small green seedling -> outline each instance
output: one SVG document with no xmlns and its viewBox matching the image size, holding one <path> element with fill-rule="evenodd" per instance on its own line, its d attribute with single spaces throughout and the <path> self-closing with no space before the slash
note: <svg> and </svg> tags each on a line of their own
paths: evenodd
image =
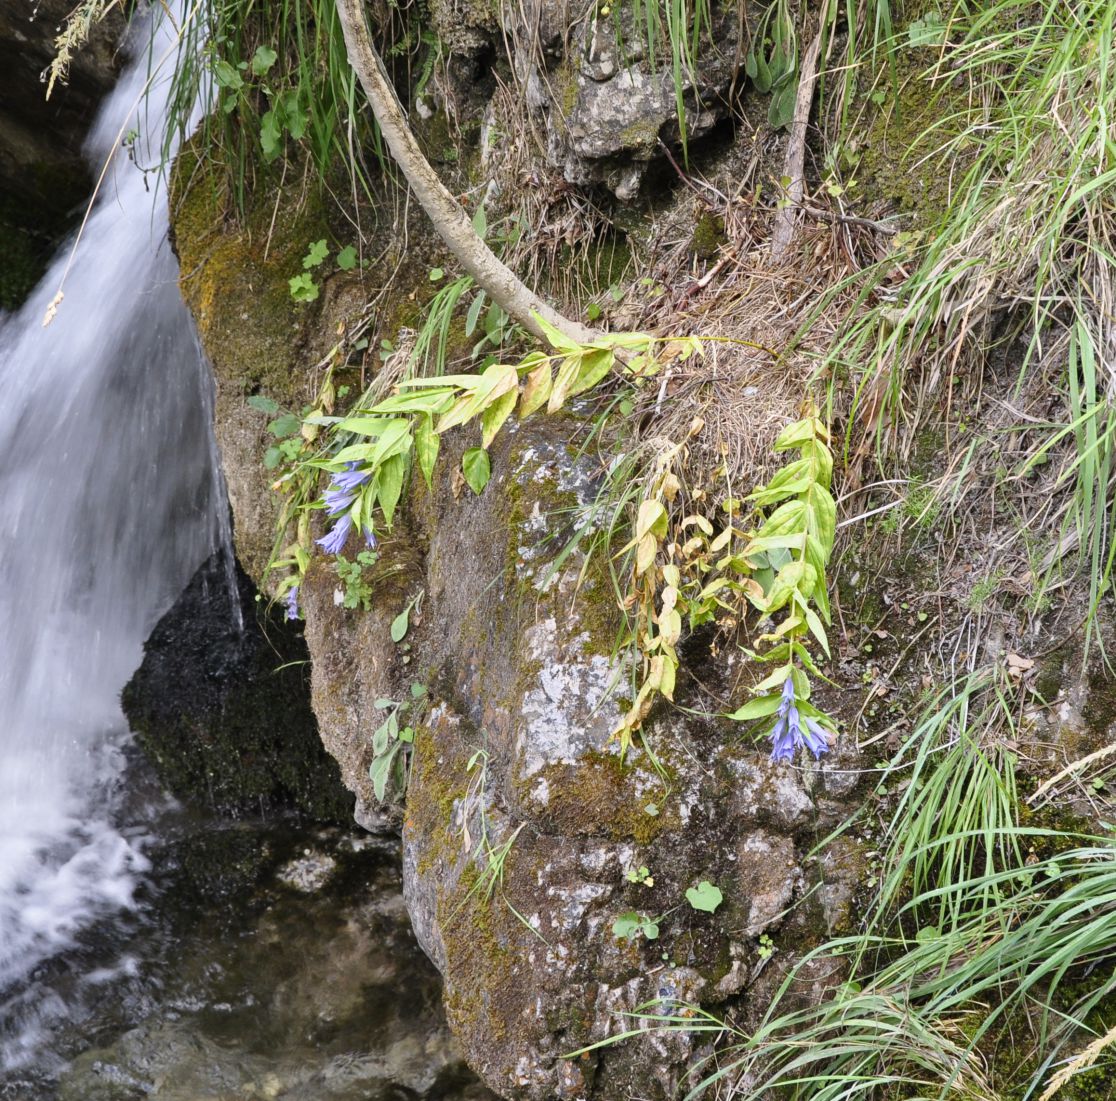
<svg viewBox="0 0 1116 1101">
<path fill-rule="evenodd" d="M 696 888 L 692 887 L 686 890 L 686 898 L 692 908 L 699 911 L 713 913 L 723 902 L 722 891 L 707 880 L 702 880 Z"/>
<path fill-rule="evenodd" d="M 387 716 L 374 732 L 372 738 L 373 760 L 368 771 L 376 798 L 382 802 L 385 798 L 390 784 L 401 792 L 406 786 L 406 748 L 414 743 L 416 723 L 426 702 L 427 691 L 426 686 L 416 682 L 410 688 L 410 699 L 399 701 L 383 698 L 377 699 L 374 705 L 376 709 L 387 712 Z"/>
<path fill-rule="evenodd" d="M 390 630 L 390 635 L 393 642 L 397 644 L 401 643 L 410 628 L 410 615 L 412 610 L 421 603 L 424 592 L 420 591 L 393 620 Z"/>
<path fill-rule="evenodd" d="M 625 878 L 629 883 L 636 884 L 641 884 L 645 886 L 650 887 L 654 885 L 654 880 L 649 871 L 648 866 L 641 866 L 637 869 L 633 868 L 626 869 Z"/>
<path fill-rule="evenodd" d="M 659 927 L 658 920 L 630 911 L 619 916 L 613 923 L 612 932 L 619 939 L 634 940 L 637 936 L 642 936 L 650 942 L 659 938 Z"/>
</svg>

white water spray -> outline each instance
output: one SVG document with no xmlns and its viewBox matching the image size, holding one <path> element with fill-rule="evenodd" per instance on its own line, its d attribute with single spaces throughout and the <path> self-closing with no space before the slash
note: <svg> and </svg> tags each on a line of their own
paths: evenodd
<svg viewBox="0 0 1116 1101">
<path fill-rule="evenodd" d="M 50 327 L 41 324 L 70 255 L 67 246 L 21 311 L 0 322 L 0 996 L 45 957 L 64 949 L 89 922 L 131 902 L 143 854 L 113 827 L 126 733 L 118 693 L 142 659 L 142 641 L 196 569 L 221 541 L 223 503 L 214 466 L 208 374 L 176 284 L 177 267 L 166 241 L 166 201 L 155 173 L 144 174 L 121 148 L 120 133 L 137 129 L 136 162 L 157 162 L 168 80 L 158 77 L 144 96 L 149 67 L 143 49 L 101 109 L 87 147 L 95 173 L 113 157 L 65 282 L 65 297 Z"/>
</svg>

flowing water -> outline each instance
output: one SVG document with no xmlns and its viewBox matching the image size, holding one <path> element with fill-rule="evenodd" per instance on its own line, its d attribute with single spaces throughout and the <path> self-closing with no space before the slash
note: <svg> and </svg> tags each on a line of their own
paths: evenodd
<svg viewBox="0 0 1116 1101">
<path fill-rule="evenodd" d="M 177 265 L 167 243 L 166 200 L 157 177 L 136 167 L 156 163 L 167 81 L 145 88 L 149 68 L 142 48 L 104 104 L 87 143 L 95 175 L 110 161 L 79 246 L 63 248 L 43 282 L 19 312 L 0 320 L 0 894 L 0 1065 L 10 1068 L 35 1050 L 35 1012 L 20 1022 L 13 993 L 38 964 L 67 948 L 92 921 L 131 905 L 138 876 L 145 870 L 142 832 L 115 826 L 127 729 L 118 703 L 121 689 L 141 659 L 143 641 L 154 623 L 222 538 L 222 501 L 209 422 L 209 377 L 176 285 Z M 48 328 L 42 321 L 65 273 L 64 298 Z M 120 138 L 132 129 L 139 131 L 132 162 Z"/>
</svg>

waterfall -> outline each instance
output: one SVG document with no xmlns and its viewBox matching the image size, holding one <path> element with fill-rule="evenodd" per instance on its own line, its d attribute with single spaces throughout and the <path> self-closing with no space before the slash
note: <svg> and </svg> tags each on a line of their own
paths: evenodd
<svg viewBox="0 0 1116 1101">
<path fill-rule="evenodd" d="M 146 36 L 94 124 L 86 149 L 95 174 L 111 159 L 76 253 L 63 246 L 43 282 L 19 312 L 0 320 L 0 999 L 40 961 L 68 946 L 89 923 L 132 902 L 137 876 L 145 868 L 141 842 L 115 827 L 127 731 L 119 705 L 119 692 L 141 660 L 143 640 L 198 566 L 221 541 L 224 498 L 213 456 L 210 378 L 177 286 L 177 265 L 167 243 L 166 198 L 157 174 L 136 166 L 157 164 L 169 81 L 158 77 L 150 86 Z M 62 302 L 49 328 L 42 321 L 69 264 Z M 154 34 L 156 56 L 172 42 L 168 28 Z M 121 143 L 122 133 L 135 130 L 134 163 Z"/>
</svg>

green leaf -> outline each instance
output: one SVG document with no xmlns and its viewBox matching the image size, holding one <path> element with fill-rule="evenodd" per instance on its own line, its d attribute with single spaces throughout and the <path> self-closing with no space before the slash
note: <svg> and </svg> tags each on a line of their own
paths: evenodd
<svg viewBox="0 0 1116 1101">
<path fill-rule="evenodd" d="M 913 47 L 928 46 L 938 46 L 945 42 L 945 25 L 940 14 L 937 10 L 931 9 L 920 18 L 912 21 L 908 26 L 908 36 L 909 44 Z"/>
<path fill-rule="evenodd" d="M 410 686 L 410 693 L 413 699 L 420 699 L 427 695 L 427 687 L 423 684 L 419 682 L 413 682 Z"/>
<path fill-rule="evenodd" d="M 414 393 L 406 392 L 393 395 L 376 404 L 369 412 L 376 414 L 383 413 L 404 413 L 409 412 L 438 413 L 443 412 L 452 406 L 454 392 L 452 388 L 447 387 L 437 390 L 429 390 Z"/>
<path fill-rule="evenodd" d="M 490 480 L 491 474 L 490 458 L 487 451 L 483 448 L 471 448 L 466 450 L 462 458 L 462 469 L 466 481 L 475 494 L 480 495 Z"/>
<path fill-rule="evenodd" d="M 317 299 L 319 295 L 319 288 L 310 273 L 306 272 L 289 279 L 290 296 L 297 302 L 311 302 Z"/>
<path fill-rule="evenodd" d="M 789 425 L 783 429 L 773 446 L 775 451 L 783 451 L 798 447 L 807 442 L 819 437 L 824 439 L 827 435 L 823 425 L 815 418 L 805 418 Z"/>
<path fill-rule="evenodd" d="M 392 641 L 397 644 L 403 640 L 409 628 L 409 614 L 412 606 L 408 604 L 401 613 L 396 616 L 392 622 L 390 629 L 390 633 Z"/>
<path fill-rule="evenodd" d="M 647 803 L 643 809 L 646 814 L 652 817 L 657 817 L 660 812 L 656 803 Z"/>
<path fill-rule="evenodd" d="M 559 351 L 567 353 L 580 351 L 581 347 L 576 342 L 565 336 L 537 313 L 532 310 L 532 316 L 543 331 L 552 347 Z"/>
<path fill-rule="evenodd" d="M 404 418 L 396 418 L 389 421 L 381 433 L 369 457 L 368 463 L 374 467 L 384 462 L 393 455 L 406 453 L 411 445 L 411 438 L 410 433 L 411 421 Z"/>
<path fill-rule="evenodd" d="M 219 86 L 233 91 L 238 91 L 243 88 L 244 82 L 240 72 L 228 62 L 223 60 L 218 60 L 214 65 L 214 76 Z"/>
<path fill-rule="evenodd" d="M 392 526 L 394 512 L 401 494 L 406 467 L 406 457 L 402 454 L 396 454 L 387 459 L 380 468 L 376 477 L 378 499 L 388 530 Z"/>
<path fill-rule="evenodd" d="M 287 413 L 269 423 L 268 430 L 272 435 L 278 438 L 288 437 L 297 434 L 301 429 L 301 419 L 292 413 Z"/>
<path fill-rule="evenodd" d="M 428 277 L 431 282 L 436 282 L 441 280 L 445 274 L 444 269 L 437 267 L 430 269 Z"/>
<path fill-rule="evenodd" d="M 817 613 L 807 605 L 803 604 L 802 609 L 807 625 L 828 659 L 831 655 L 827 635 L 823 625 Z"/>
<path fill-rule="evenodd" d="M 572 396 L 595 387 L 599 382 L 609 374 L 614 362 L 614 356 L 610 348 L 589 352 L 582 358 L 582 362 L 575 379 L 569 390 L 568 396 Z"/>
<path fill-rule="evenodd" d="M 759 487 L 749 495 L 748 499 L 757 505 L 764 506 L 775 503 L 787 497 L 803 493 L 813 484 L 813 465 L 809 460 L 799 459 L 781 468 L 766 486 Z"/>
<path fill-rule="evenodd" d="M 612 926 L 613 935 L 620 939 L 632 939 L 641 929 L 643 925 L 643 920 L 636 912 L 628 912 L 619 916 L 614 922 Z"/>
<path fill-rule="evenodd" d="M 415 447 L 419 467 L 428 488 L 432 490 L 432 477 L 440 447 L 440 436 L 435 432 L 432 417 L 428 415 L 423 415 L 418 418 L 415 436 Z"/>
<path fill-rule="evenodd" d="M 350 271 L 356 266 L 357 260 L 357 251 L 354 245 L 348 245 L 340 250 L 337 257 L 337 265 L 343 271 Z"/>
<path fill-rule="evenodd" d="M 686 898 L 693 909 L 713 914 L 723 901 L 723 896 L 721 890 L 706 880 L 702 880 L 696 888 L 689 888 L 686 892 Z"/>
<path fill-rule="evenodd" d="M 479 320 L 480 314 L 486 300 L 486 295 L 484 291 L 480 291 L 474 299 L 467 313 L 465 327 L 465 333 L 466 337 L 471 337 L 475 331 Z"/>
<path fill-rule="evenodd" d="M 376 798 L 382 802 L 385 797 L 388 780 L 390 779 L 393 762 L 401 744 L 396 742 L 391 747 L 388 753 L 375 758 L 370 766 L 369 773 Z"/>
<path fill-rule="evenodd" d="M 372 749 L 374 757 L 379 757 L 385 753 L 389 747 L 390 743 L 390 738 L 386 721 L 385 723 L 379 726 L 373 734 L 372 743 Z"/>
<path fill-rule="evenodd" d="M 309 114 L 300 101 L 297 91 L 290 91 L 283 94 L 279 101 L 279 111 L 284 125 L 294 140 L 299 141 L 304 136 L 309 120 Z"/>
<path fill-rule="evenodd" d="M 756 88 L 761 94 L 767 93 L 772 88 L 772 75 L 762 48 L 755 55 L 755 74 L 752 78 Z"/>
<path fill-rule="evenodd" d="M 781 699 L 781 695 L 768 695 L 751 700 L 735 711 L 724 717 L 737 721 L 747 721 L 768 716 L 778 709 Z"/>
<path fill-rule="evenodd" d="M 275 50 L 265 45 L 259 45 L 255 51 L 250 63 L 250 67 L 253 74 L 258 77 L 264 76 L 273 66 L 277 60 L 278 56 Z"/>
<path fill-rule="evenodd" d="M 344 419 L 339 424 L 337 430 L 341 432 L 349 432 L 359 435 L 375 438 L 381 436 L 386 427 L 393 422 L 391 418 L 381 417 L 356 416 Z"/>
<path fill-rule="evenodd" d="M 310 244 L 307 254 L 304 257 L 302 263 L 303 268 L 308 270 L 312 268 L 320 266 L 328 254 L 329 250 L 327 243 L 324 238 Z"/>
<path fill-rule="evenodd" d="M 792 80 L 775 90 L 769 106 L 768 119 L 771 126 L 777 129 L 789 127 L 793 121 L 797 94 L 797 84 Z"/>
<path fill-rule="evenodd" d="M 247 399 L 247 404 L 253 408 L 267 414 L 273 414 L 279 411 L 279 404 L 272 399 L 262 394 L 251 395 Z"/>
<path fill-rule="evenodd" d="M 481 204 L 478 208 L 472 220 L 472 224 L 475 231 L 482 240 L 486 237 L 487 231 L 487 219 L 484 206 Z"/>
<path fill-rule="evenodd" d="M 282 459 L 282 453 L 278 448 L 273 446 L 266 449 L 263 461 L 266 469 L 273 470 L 277 468 Z"/>
<path fill-rule="evenodd" d="M 260 142 L 265 161 L 271 162 L 278 156 L 281 150 L 282 132 L 279 118 L 274 110 L 269 110 L 261 117 Z"/>
</svg>

